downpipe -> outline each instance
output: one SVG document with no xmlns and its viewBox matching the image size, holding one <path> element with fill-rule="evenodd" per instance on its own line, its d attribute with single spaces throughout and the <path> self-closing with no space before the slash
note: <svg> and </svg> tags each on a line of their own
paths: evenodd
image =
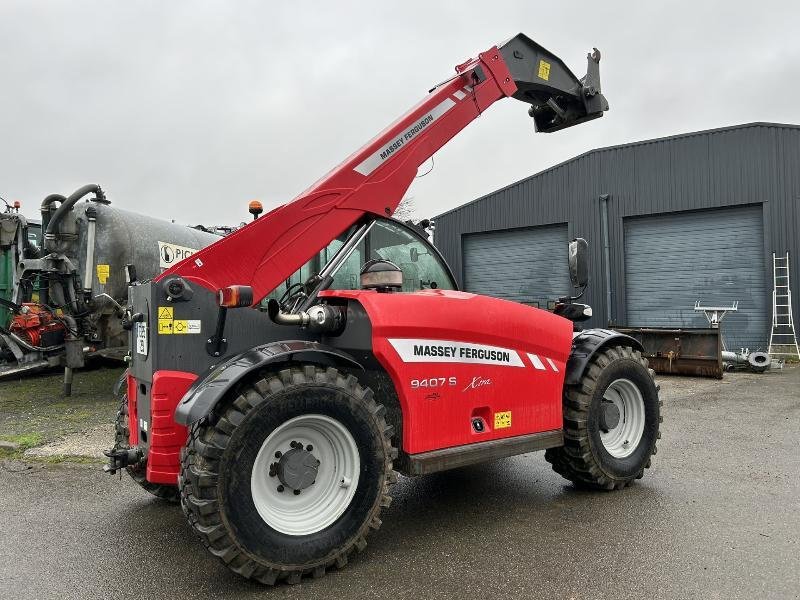
<svg viewBox="0 0 800 600">
<path fill-rule="evenodd" d="M 610 326 L 612 322 L 612 300 L 611 277 L 610 254 L 610 246 L 608 216 L 608 208 L 609 194 L 602 194 L 599 198 L 600 200 L 602 237 L 604 261 L 604 274 L 606 293 L 606 317 L 607 325 Z"/>
</svg>

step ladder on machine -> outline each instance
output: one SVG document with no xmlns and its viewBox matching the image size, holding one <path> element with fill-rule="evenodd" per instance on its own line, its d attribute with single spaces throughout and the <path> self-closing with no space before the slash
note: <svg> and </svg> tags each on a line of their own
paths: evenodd
<svg viewBox="0 0 800 600">
<path fill-rule="evenodd" d="M 773 270 L 774 278 L 773 301 L 773 319 L 768 354 L 776 359 L 794 358 L 800 360 L 800 349 L 798 345 L 793 319 L 789 273 L 789 256 L 787 251 L 785 256 L 779 257 L 773 252 Z"/>
</svg>

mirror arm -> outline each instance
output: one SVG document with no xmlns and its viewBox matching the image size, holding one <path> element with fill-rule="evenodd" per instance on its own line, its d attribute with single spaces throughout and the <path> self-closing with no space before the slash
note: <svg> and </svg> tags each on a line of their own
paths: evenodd
<svg viewBox="0 0 800 600">
<path fill-rule="evenodd" d="M 574 296 L 566 296 L 558 298 L 558 302 L 564 304 L 570 304 L 574 301 L 581 299 L 585 293 L 585 292 L 589 284 L 586 284 L 580 288 L 578 295 Z"/>
</svg>

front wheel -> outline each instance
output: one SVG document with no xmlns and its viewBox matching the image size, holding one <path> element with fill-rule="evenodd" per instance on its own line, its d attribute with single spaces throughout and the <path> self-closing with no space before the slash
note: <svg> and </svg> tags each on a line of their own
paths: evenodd
<svg viewBox="0 0 800 600">
<path fill-rule="evenodd" d="M 183 453 L 179 486 L 184 512 L 207 548 L 237 574 L 268 584 L 283 580 L 296 584 L 305 575 L 322 576 L 328 568 L 345 566 L 352 551 L 364 549 L 368 532 L 380 526 L 380 511 L 390 503 L 389 486 L 396 478 L 391 462 L 396 453 L 391 445 L 392 428 L 385 423 L 383 406 L 375 404 L 370 390 L 359 385 L 355 377 L 343 374 L 335 369 L 306 365 L 275 372 L 244 388 L 211 418 L 194 425 Z"/>
<path fill-rule="evenodd" d="M 639 351 L 627 346 L 602 349 L 593 358 L 585 372 L 581 385 L 567 388 L 564 393 L 564 446 L 547 450 L 545 456 L 555 471 L 575 484 L 596 489 L 610 490 L 623 488 L 642 475 L 651 463 L 651 456 L 656 453 L 656 441 L 660 436 L 659 427 L 662 420 L 658 392 L 646 360 Z"/>
</svg>

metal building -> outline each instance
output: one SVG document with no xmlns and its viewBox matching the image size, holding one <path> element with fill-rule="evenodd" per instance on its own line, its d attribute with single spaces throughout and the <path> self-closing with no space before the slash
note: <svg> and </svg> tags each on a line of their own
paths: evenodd
<svg viewBox="0 0 800 600">
<path fill-rule="evenodd" d="M 555 298 L 568 293 L 567 240 L 582 236 L 590 243 L 592 279 L 585 298 L 595 312 L 590 325 L 707 327 L 705 316 L 693 310 L 696 300 L 705 305 L 729 305 L 738 300 L 738 312 L 729 314 L 723 322 L 723 336 L 729 348 L 767 348 L 772 321 L 773 253 L 790 254 L 792 293 L 797 300 L 800 290 L 800 126 L 766 123 L 754 123 L 593 150 L 436 217 L 435 243 L 450 264 L 463 289 L 547 308 Z"/>
</svg>

